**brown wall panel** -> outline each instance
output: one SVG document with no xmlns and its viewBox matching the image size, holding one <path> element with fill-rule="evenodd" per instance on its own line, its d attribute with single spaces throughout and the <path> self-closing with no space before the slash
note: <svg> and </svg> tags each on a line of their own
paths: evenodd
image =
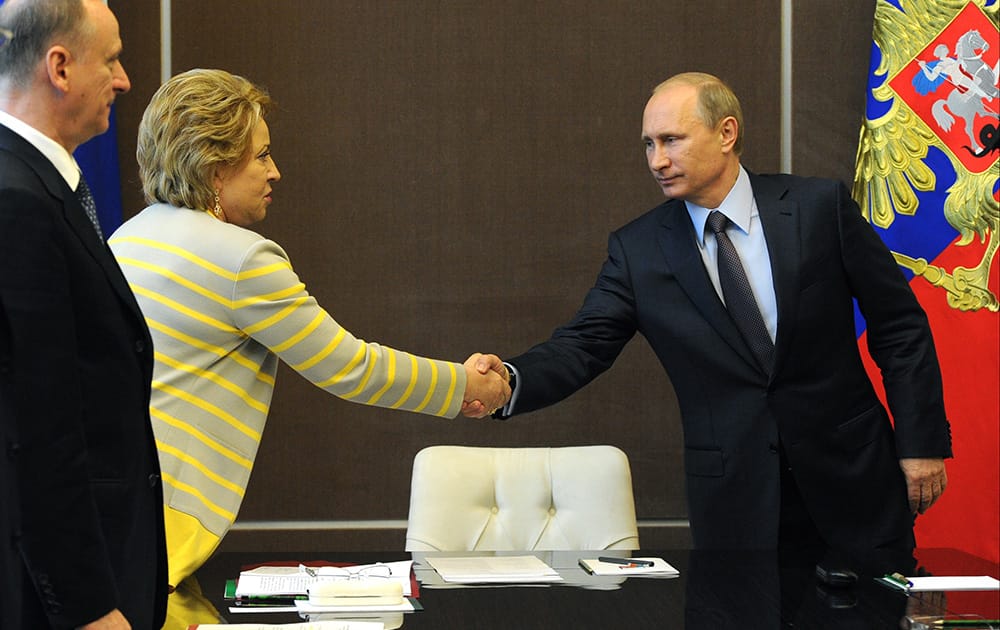
<svg viewBox="0 0 1000 630">
<path fill-rule="evenodd" d="M 849 187 L 853 178 L 859 134 L 864 114 L 875 5 L 874 0 L 842 0 L 836 3 L 825 0 L 799 0 L 794 3 L 793 18 L 793 170 L 798 173 L 842 179 Z"/>
<path fill-rule="evenodd" d="M 135 155 L 137 127 L 143 111 L 151 96 L 160 85 L 160 38 L 159 3 L 148 0 L 138 2 L 126 0 L 109 0 L 108 5 L 118 18 L 123 45 L 122 61 L 131 83 L 130 92 L 118 98 L 115 103 L 122 187 L 123 212 L 127 218 L 133 215 L 144 206 Z"/>
<path fill-rule="evenodd" d="M 603 262 L 608 233 L 662 200 L 645 167 L 639 138 L 642 107 L 653 85 L 675 72 L 698 69 L 726 78 L 742 98 L 747 122 L 745 162 L 753 171 L 775 172 L 780 166 L 780 2 L 773 0 L 634 3 L 596 1 L 504 2 L 173 0 L 173 71 L 216 66 L 245 76 L 268 88 L 280 106 L 270 119 L 274 155 L 282 173 L 267 220 L 256 229 L 284 246 L 309 289 L 337 320 L 360 337 L 418 353 L 461 360 L 477 349 L 511 356 L 540 341 L 575 312 Z M 506 422 L 446 420 L 370 408 L 334 399 L 282 366 L 268 425 L 240 519 L 406 519 L 412 456 L 423 446 L 437 443 L 518 446 L 612 443 L 626 450 L 632 463 L 639 518 L 685 518 L 678 407 L 668 380 L 644 340 L 637 338 L 608 373 L 560 405 Z M 864 73 L 868 60 L 848 45 L 836 59 L 826 54 L 862 21 L 825 29 L 808 24 L 823 16 L 818 1 L 795 22 L 812 40 L 794 49 L 808 75 L 794 107 L 835 127 L 822 142 L 838 144 L 836 165 L 796 146 L 795 162 L 843 175 L 855 148 L 840 146 L 857 132 L 843 123 L 864 97 L 823 97 L 847 70 Z M 158 15 L 149 3 L 111 2 L 121 21 L 134 92 L 118 104 L 124 173 L 133 176 L 134 128 L 158 81 Z M 141 196 L 125 181 L 126 215 L 141 208 Z M 383 540 L 377 533 L 345 540 Z M 815 126 L 808 118 L 795 133 Z"/>
</svg>

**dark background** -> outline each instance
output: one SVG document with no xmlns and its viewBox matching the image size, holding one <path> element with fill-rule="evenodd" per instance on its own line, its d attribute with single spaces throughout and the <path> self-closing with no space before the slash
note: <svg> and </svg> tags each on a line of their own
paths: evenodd
<svg viewBox="0 0 1000 630">
<path fill-rule="evenodd" d="M 473 351 L 518 354 L 572 316 L 602 265 L 608 233 L 663 200 L 647 169 L 639 137 L 642 109 L 652 87 L 675 72 L 708 71 L 726 80 L 741 98 L 746 119 L 744 165 L 756 172 L 780 171 L 780 0 L 526 1 L 172 0 L 172 72 L 211 66 L 240 74 L 267 88 L 279 106 L 269 118 L 273 153 L 282 174 L 268 218 L 255 229 L 284 246 L 303 281 L 332 316 L 359 337 L 420 354 L 462 361 Z M 412 457 L 425 445 L 550 446 L 608 443 L 621 447 L 631 461 L 642 545 L 651 548 L 685 544 L 686 520 L 678 411 L 671 385 L 643 339 L 635 338 L 612 370 L 562 404 L 505 422 L 448 420 L 371 408 L 335 399 L 282 365 L 268 424 L 239 521 L 255 527 L 269 523 L 276 531 L 233 531 L 224 544 L 227 549 L 402 548 L 403 531 L 362 523 L 325 531 L 290 531 L 280 521 L 406 520 Z M 874 5 L 872 0 L 795 0 L 792 18 L 792 171 L 851 181 L 864 103 Z M 134 159 L 135 133 L 141 113 L 160 81 L 160 15 L 157 3 L 110 0 L 121 26 L 132 91 L 117 102 L 125 218 L 144 207 Z"/>
</svg>

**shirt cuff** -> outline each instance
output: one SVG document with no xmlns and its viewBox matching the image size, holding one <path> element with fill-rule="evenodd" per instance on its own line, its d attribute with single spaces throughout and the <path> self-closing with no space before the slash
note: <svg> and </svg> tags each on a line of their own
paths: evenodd
<svg viewBox="0 0 1000 630">
<path fill-rule="evenodd" d="M 515 413 L 515 408 L 522 382 L 521 374 L 511 363 L 504 362 L 505 367 L 515 376 L 515 385 L 512 391 L 509 401 L 497 412 L 491 416 L 495 419 L 502 420 L 506 419 Z"/>
</svg>

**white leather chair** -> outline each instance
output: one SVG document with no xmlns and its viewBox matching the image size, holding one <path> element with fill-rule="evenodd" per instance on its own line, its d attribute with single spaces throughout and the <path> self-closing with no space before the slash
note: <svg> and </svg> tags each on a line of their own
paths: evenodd
<svg viewBox="0 0 1000 630">
<path fill-rule="evenodd" d="M 594 446 L 547 448 L 494 448 L 451 446 L 430 446 L 418 452 L 414 459 L 406 547 L 407 551 L 597 550 L 639 548 L 630 470 L 627 456 L 614 446 Z"/>
</svg>

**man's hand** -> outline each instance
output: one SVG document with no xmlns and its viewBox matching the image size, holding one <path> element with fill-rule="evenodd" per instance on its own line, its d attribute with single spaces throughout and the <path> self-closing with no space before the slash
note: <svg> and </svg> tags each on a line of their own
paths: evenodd
<svg viewBox="0 0 1000 630">
<path fill-rule="evenodd" d="M 80 626 L 78 630 L 131 630 L 131 625 L 121 612 L 117 608 L 107 614 L 87 624 Z"/>
<path fill-rule="evenodd" d="M 912 513 L 923 513 L 933 505 L 944 491 L 947 484 L 947 478 L 944 461 L 940 458 L 905 458 L 898 461 L 906 479 L 909 504 Z"/>
<path fill-rule="evenodd" d="M 496 409 L 505 405 L 512 394 L 508 382 L 509 378 L 507 370 L 500 358 L 495 355 L 486 355 L 475 353 L 468 358 L 464 364 L 467 376 L 467 384 L 462 406 L 461 412 L 465 417 L 480 418 L 493 414 Z"/>
</svg>

